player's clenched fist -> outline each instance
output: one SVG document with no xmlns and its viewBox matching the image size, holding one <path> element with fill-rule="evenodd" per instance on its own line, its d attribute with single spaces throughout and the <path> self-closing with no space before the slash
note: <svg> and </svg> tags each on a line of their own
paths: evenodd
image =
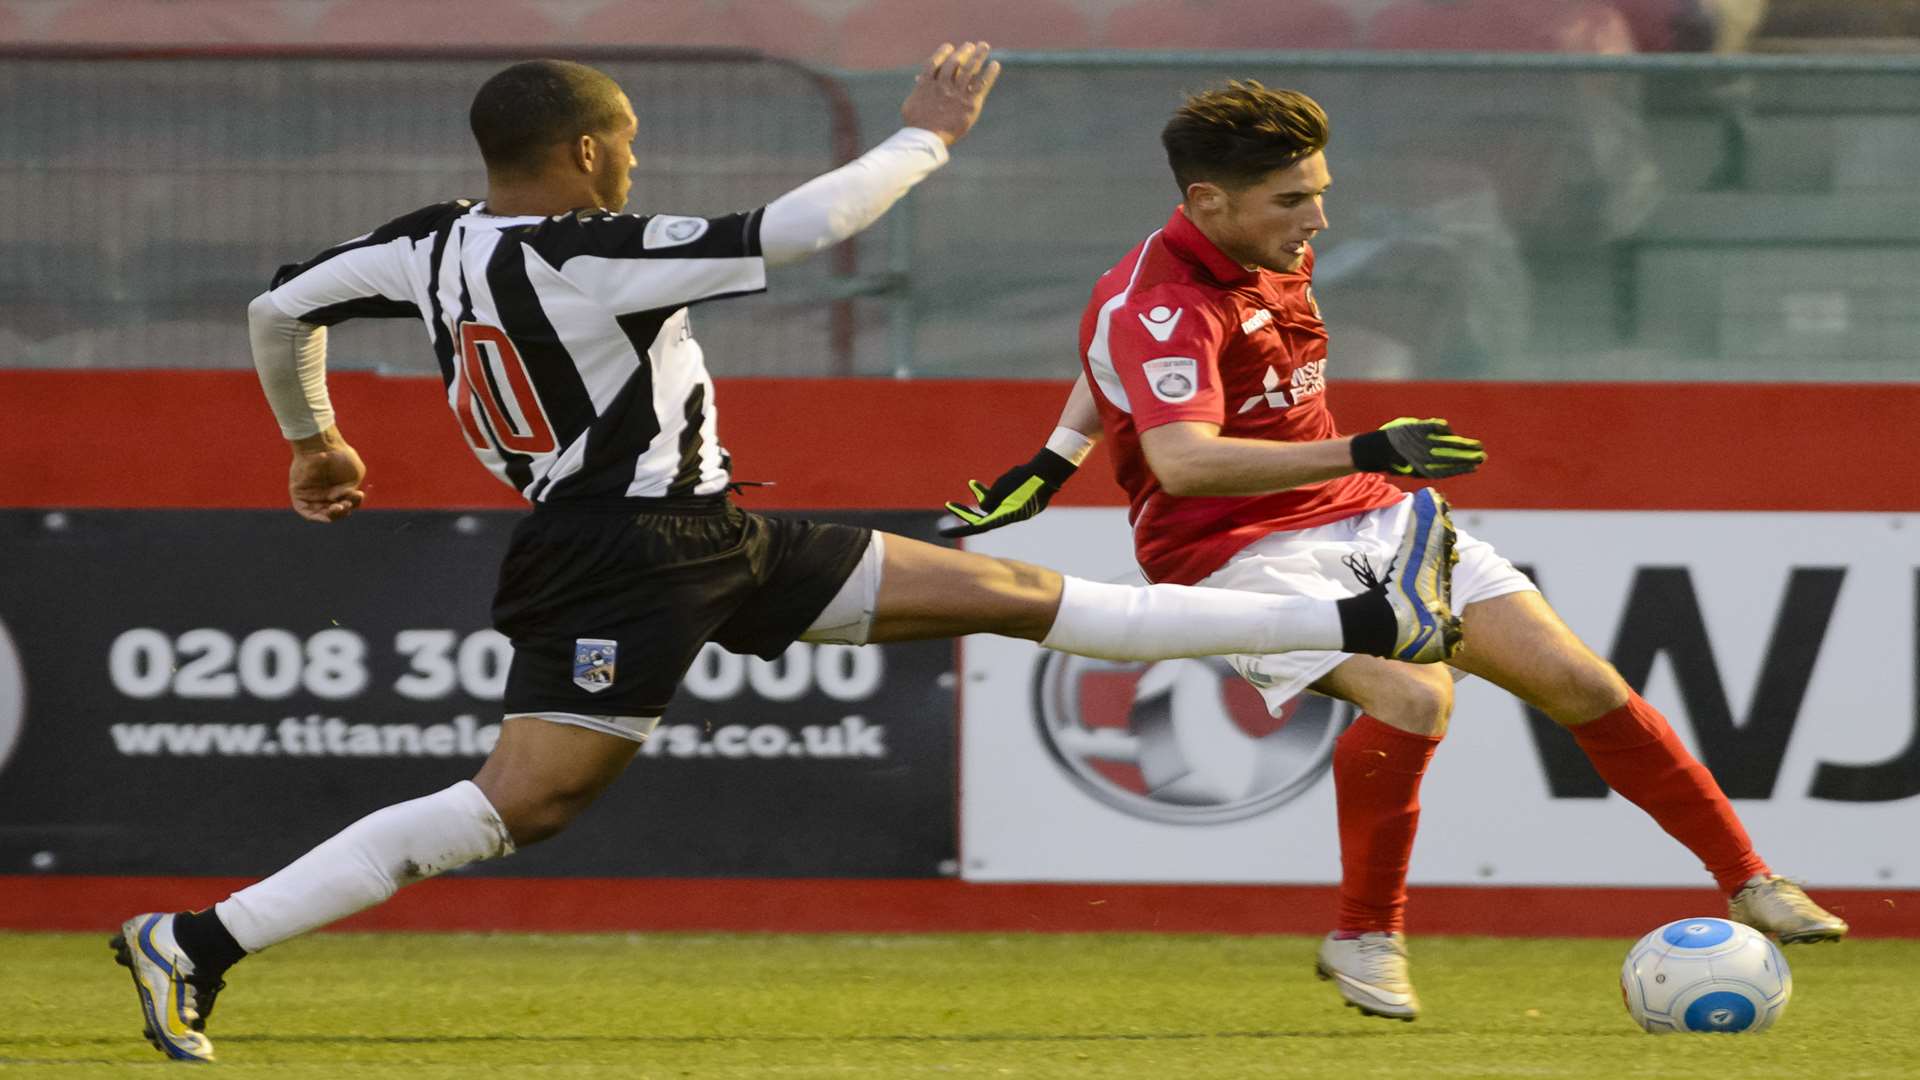
<svg viewBox="0 0 1920 1080">
<path fill-rule="evenodd" d="M 944 43 L 935 52 L 917 78 L 915 86 L 903 104 L 901 114 L 905 125 L 935 132 L 950 146 L 968 132 L 980 115 L 984 102 L 1000 73 L 1001 64 L 989 60 L 990 48 L 986 42 L 968 42 L 956 47 Z"/>
<path fill-rule="evenodd" d="M 365 493 L 360 489 L 366 470 L 355 450 L 331 429 L 322 435 L 292 442 L 293 457 L 289 472 L 289 493 L 295 512 L 307 520 L 322 523 L 337 521 L 349 515 L 363 503 Z"/>
<path fill-rule="evenodd" d="M 1429 478 L 1442 478 L 1474 472 L 1488 457 L 1478 440 L 1454 434 L 1445 419 L 1401 417 L 1389 422 L 1379 430 L 1354 437 L 1350 448 L 1354 464 L 1359 471 L 1385 472 Z"/>
</svg>

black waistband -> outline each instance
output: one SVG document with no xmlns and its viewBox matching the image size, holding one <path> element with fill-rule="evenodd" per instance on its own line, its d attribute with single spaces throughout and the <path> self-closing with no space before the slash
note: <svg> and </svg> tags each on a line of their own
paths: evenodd
<svg viewBox="0 0 1920 1080">
<path fill-rule="evenodd" d="M 532 505 L 536 513 L 572 513 L 627 514 L 657 513 L 687 515 L 708 515 L 724 513 L 731 505 L 725 493 L 709 495 L 654 497 L 590 498 L 537 502 Z"/>
</svg>

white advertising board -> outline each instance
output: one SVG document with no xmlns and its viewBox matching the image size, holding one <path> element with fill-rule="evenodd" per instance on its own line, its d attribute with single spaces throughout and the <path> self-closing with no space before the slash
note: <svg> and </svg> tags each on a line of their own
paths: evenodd
<svg viewBox="0 0 1920 1080">
<path fill-rule="evenodd" d="M 1920 534 L 1920 514 L 1499 511 L 1458 514 L 1457 523 L 1535 573 L 1548 599 L 1595 652 L 1614 661 L 1712 769 L 1775 871 L 1831 886 L 1920 887 Z M 1331 742 L 1353 711 L 1309 694 L 1277 725 L 1222 663 L 1194 659 L 1134 665 L 1079 660 L 1009 639 L 976 635 L 963 644 L 962 876 L 979 881 L 1337 882 L 1338 854 L 1330 762 Z M 1600 786 L 1570 737 L 1494 686 L 1472 677 L 1458 684 L 1452 723 L 1422 788 L 1423 817 L 1410 875 L 1414 883 L 1700 885 L 1708 881 L 1695 859 L 1636 808 Z M 970 548 L 1047 565 L 1096 580 L 1137 580 L 1124 510 L 1060 508 L 970 542 Z"/>
</svg>

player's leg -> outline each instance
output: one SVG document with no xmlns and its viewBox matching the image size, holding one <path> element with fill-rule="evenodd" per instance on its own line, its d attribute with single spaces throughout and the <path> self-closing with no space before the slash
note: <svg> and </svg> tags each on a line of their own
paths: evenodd
<svg viewBox="0 0 1920 1080">
<path fill-rule="evenodd" d="M 745 517 L 717 505 L 708 513 L 553 512 L 530 514 L 514 531 L 494 605 L 497 628 L 514 641 L 501 736 L 474 780 L 380 810 L 356 822 L 283 869 L 203 911 L 141 916 L 128 922 L 120 953 L 132 966 L 157 1046 L 175 1057 L 205 1058 L 212 1053 L 201 1029 L 223 971 L 242 957 L 382 902 L 403 885 L 552 836 L 621 773 L 651 730 L 713 623 L 750 588 L 751 576 L 740 548 Z M 181 1003 L 173 1010 L 153 1007 L 155 1001 Z"/>
<path fill-rule="evenodd" d="M 1323 940 L 1316 958 L 1316 974 L 1333 981 L 1347 1003 L 1370 1015 L 1405 1020 L 1416 1019 L 1421 1007 L 1410 981 L 1404 931 L 1407 873 L 1420 813 L 1418 790 L 1433 753 L 1445 732 L 1452 706 L 1452 678 L 1444 669 L 1416 666 L 1369 657 L 1350 657 L 1312 686 L 1315 691 L 1353 703 L 1363 712 L 1335 744 L 1332 765 L 1341 844 L 1342 874 L 1337 928 Z"/>
<path fill-rule="evenodd" d="M 242 949 L 251 954 L 382 902 L 400 888 L 481 859 L 502 856 L 556 834 L 622 773 L 636 752 L 643 732 L 627 735 L 529 716 L 506 718 L 498 742 L 474 778 L 429 796 L 381 809 L 348 827 L 281 871 L 232 895 L 211 909 Z M 655 718 L 634 721 L 634 727 L 650 731 Z"/>
<path fill-rule="evenodd" d="M 1838 939 L 1848 930 L 1845 922 L 1820 908 L 1796 885 L 1772 874 L 1758 854 L 1735 811 L 1709 771 L 1685 747 L 1664 717 L 1629 687 L 1613 667 L 1586 648 L 1537 592 L 1521 592 L 1466 605 L 1463 617 L 1472 648 L 1454 658 L 1453 665 L 1499 685 L 1565 726 L 1611 788 L 1643 809 L 1696 856 L 1731 897 L 1734 917 L 1789 942 Z"/>
<path fill-rule="evenodd" d="M 1275 715 L 1297 695 L 1309 689 L 1355 703 L 1363 713 L 1334 745 L 1332 764 L 1341 837 L 1342 881 L 1338 921 L 1317 952 L 1317 972 L 1333 980 L 1346 1001 L 1372 1015 L 1413 1020 L 1421 1008 L 1409 980 L 1403 931 L 1406 875 L 1419 816 L 1418 791 L 1432 755 L 1446 728 L 1453 700 L 1450 672 L 1342 654 L 1299 653 L 1274 656 L 1235 656 L 1233 666 L 1251 681 Z M 1206 583 L 1230 588 L 1324 596 L 1354 580 L 1349 555 L 1390 551 L 1420 499 L 1415 494 L 1399 504 L 1327 526 L 1270 536 L 1244 550 Z M 1455 604 L 1532 585 L 1488 546 L 1463 533 L 1457 536 L 1458 563 L 1451 583 Z"/>
<path fill-rule="evenodd" d="M 1521 591 L 1467 605 L 1462 621 L 1481 635 L 1475 638 L 1472 658 L 1461 653 L 1452 666 L 1490 680 L 1534 706 L 1565 727 L 1576 728 L 1622 707 L 1634 693 L 1612 666 L 1597 656 L 1568 628 L 1537 591 Z"/>
<path fill-rule="evenodd" d="M 149 1040 L 172 1058 L 209 1061 L 214 1051 L 204 1032 L 226 970 L 245 956 L 379 904 L 402 887 L 477 861 L 503 855 L 556 834 L 620 774 L 657 718 L 599 718 L 601 729 L 517 716 L 504 721 L 499 741 L 474 780 L 376 811 L 342 830 L 281 870 L 211 906 L 194 912 L 143 914 L 127 921 L 113 943 L 119 962 L 131 970 L 142 1004 Z"/>
<path fill-rule="evenodd" d="M 556 721 L 536 715 L 508 717 L 502 724 L 501 738 L 472 781 L 493 805 L 516 850 L 550 838 L 564 829 L 623 773 L 660 718 L 603 718 L 626 729 L 619 733 L 574 722 Z"/>
<path fill-rule="evenodd" d="M 986 632 L 1030 639 L 1057 650 L 1108 659 L 1145 660 L 1238 653 L 1265 654 L 1296 650 L 1334 650 L 1432 661 L 1450 653 L 1458 637 L 1449 609 L 1453 532 L 1443 499 L 1423 491 L 1402 532 L 1391 581 L 1340 601 L 1172 585 L 1122 586 L 1063 576 L 1049 569 L 888 535 L 882 539 L 883 557 L 868 641 L 911 640 Z"/>
</svg>

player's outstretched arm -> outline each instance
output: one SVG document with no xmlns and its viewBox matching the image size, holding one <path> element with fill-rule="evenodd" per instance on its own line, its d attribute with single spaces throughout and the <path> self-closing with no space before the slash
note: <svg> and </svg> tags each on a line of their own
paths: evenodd
<svg viewBox="0 0 1920 1080">
<path fill-rule="evenodd" d="M 1165 493 L 1178 497 L 1242 496 L 1264 494 L 1332 479 L 1357 471 L 1349 449 L 1350 439 L 1333 439 L 1309 442 L 1286 442 L 1221 435 L 1218 423 L 1198 421 L 1175 421 L 1148 428 L 1140 432 L 1141 453 Z"/>
<path fill-rule="evenodd" d="M 325 378 L 326 330 L 283 313 L 269 291 L 258 296 L 248 308 L 250 337 L 255 367 L 269 404 L 293 455 L 289 475 L 289 496 L 295 512 L 309 521 L 330 522 L 346 517 L 362 504 L 365 467 L 355 451 L 343 439 L 336 428 Z"/>
<path fill-rule="evenodd" d="M 915 185 L 947 161 L 947 148 L 965 135 L 975 123 L 999 73 L 999 63 L 989 61 L 989 47 L 982 41 L 959 46 L 943 45 L 926 64 L 901 108 L 906 127 L 854 161 L 813 179 L 768 204 L 760 225 L 761 251 L 768 265 L 791 263 L 846 240 L 874 223 Z"/>
<path fill-rule="evenodd" d="M 1380 430 L 1352 437 L 1306 442 L 1278 442 L 1221 435 L 1217 424 L 1190 421 L 1169 423 L 1141 432 L 1141 448 L 1153 473 L 1168 494 L 1182 497 L 1259 495 L 1361 472 L 1389 472 L 1433 478 L 1472 473 L 1487 457 L 1479 441 L 1453 434 L 1444 419 L 1394 421 Z"/>
<path fill-rule="evenodd" d="M 940 526 L 940 534 L 954 538 L 975 535 L 1033 517 L 1042 511 L 1092 450 L 1101 433 L 1099 414 L 1084 376 L 1076 380 L 1056 427 L 1046 444 L 1030 461 L 1007 470 L 988 487 L 971 478 L 967 483 L 976 503 L 972 507 L 950 501 L 945 506 L 958 522 Z"/>
</svg>

